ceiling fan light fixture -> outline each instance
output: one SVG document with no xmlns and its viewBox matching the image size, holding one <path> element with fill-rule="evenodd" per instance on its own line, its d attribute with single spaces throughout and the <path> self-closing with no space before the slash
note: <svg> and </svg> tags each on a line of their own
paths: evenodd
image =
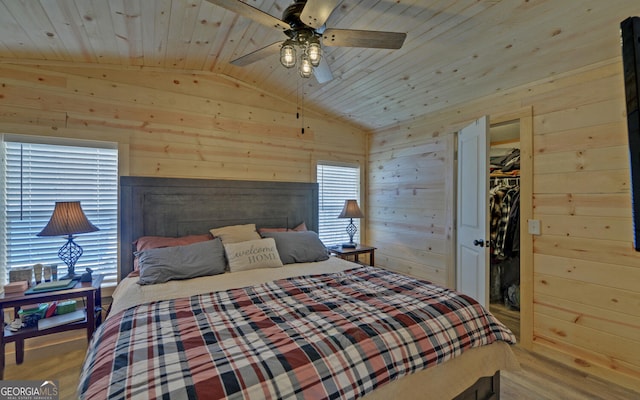
<svg viewBox="0 0 640 400">
<path fill-rule="evenodd" d="M 280 61 L 283 66 L 287 68 L 291 68 L 295 66 L 296 62 L 296 50 L 293 44 L 290 40 L 286 40 L 283 44 L 280 50 Z"/>
<path fill-rule="evenodd" d="M 320 63 L 322 55 L 322 49 L 318 40 L 315 38 L 309 41 L 306 48 L 306 54 L 308 57 L 312 66 L 317 67 Z"/>
<path fill-rule="evenodd" d="M 288 38 L 283 43 L 277 42 L 257 50 L 231 61 L 232 65 L 245 66 L 271 55 L 276 51 L 280 50 L 280 63 L 287 68 L 291 68 L 297 65 L 297 56 L 301 56 L 300 64 L 298 68 L 300 75 L 305 78 L 315 75 L 317 80 L 320 84 L 330 81 L 333 77 L 328 63 L 322 59 L 322 45 L 338 47 L 352 47 L 382 49 L 400 49 L 405 41 L 407 34 L 402 32 L 392 32 L 346 29 L 326 29 L 326 20 L 337 10 L 341 0 L 296 0 L 284 10 L 280 19 L 255 7 L 245 0 L 207 0 L 207 1 L 267 27 L 281 30 Z"/>
<path fill-rule="evenodd" d="M 301 77 L 306 78 L 310 78 L 313 72 L 313 68 L 310 60 L 306 53 L 301 56 L 301 60 L 299 69 L 299 73 Z"/>
</svg>

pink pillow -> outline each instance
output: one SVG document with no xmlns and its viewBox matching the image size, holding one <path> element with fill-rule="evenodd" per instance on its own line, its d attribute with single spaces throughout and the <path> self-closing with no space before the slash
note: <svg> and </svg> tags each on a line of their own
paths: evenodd
<svg viewBox="0 0 640 400">
<path fill-rule="evenodd" d="M 180 246 L 191 244 L 213 239 L 211 235 L 208 232 L 207 234 L 191 235 L 180 237 L 145 236 L 141 237 L 134 242 L 136 246 L 136 251 L 142 251 L 148 249 Z"/>
<path fill-rule="evenodd" d="M 263 234 L 261 233 L 276 232 L 297 231 L 307 231 L 307 228 L 305 222 L 302 222 L 302 223 L 292 229 L 284 228 L 260 228 L 258 229 L 258 233 Z"/>
<path fill-rule="evenodd" d="M 179 237 L 145 236 L 139 238 L 133 243 L 136 247 L 136 252 L 150 249 L 172 247 L 188 245 L 213 239 L 212 234 L 206 233 L 208 234 L 190 235 Z M 134 271 L 138 269 L 138 261 L 136 256 L 134 262 Z"/>
<path fill-rule="evenodd" d="M 287 228 L 258 228 L 258 233 L 263 234 L 261 233 L 274 232 L 283 232 L 287 231 Z"/>
<path fill-rule="evenodd" d="M 303 222 L 296 227 L 290 230 L 294 231 L 307 231 L 307 228 L 305 222 Z"/>
</svg>

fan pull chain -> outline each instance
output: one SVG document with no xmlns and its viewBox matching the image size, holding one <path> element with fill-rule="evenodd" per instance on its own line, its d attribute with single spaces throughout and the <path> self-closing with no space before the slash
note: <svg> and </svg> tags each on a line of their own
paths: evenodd
<svg viewBox="0 0 640 400">
<path fill-rule="evenodd" d="M 304 90 L 300 78 L 298 78 L 297 95 L 296 97 L 297 105 L 296 119 L 301 119 L 301 133 L 303 136 L 305 132 L 304 123 Z"/>
<path fill-rule="evenodd" d="M 301 134 L 305 135 L 304 134 L 305 132 L 304 121 L 304 93 L 304 83 L 301 83 Z"/>
</svg>

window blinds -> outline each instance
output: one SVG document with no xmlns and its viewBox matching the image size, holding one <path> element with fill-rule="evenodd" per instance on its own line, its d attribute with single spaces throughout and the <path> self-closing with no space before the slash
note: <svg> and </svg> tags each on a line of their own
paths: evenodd
<svg viewBox="0 0 640 400">
<path fill-rule="evenodd" d="M 350 199 L 354 199 L 358 200 L 358 204 L 361 205 L 359 193 L 360 183 L 360 171 L 358 166 L 343 166 L 320 163 L 317 164 L 317 181 L 319 188 L 319 236 L 323 243 L 327 246 L 348 242 L 349 238 L 346 230 L 349 220 L 338 218 L 344 206 L 345 200 Z M 358 230 L 353 240 L 358 243 L 360 239 L 360 219 L 354 219 L 353 221 Z"/>
<path fill-rule="evenodd" d="M 40 237 L 36 236 L 48 222 L 56 201 L 79 201 L 88 219 L 101 230 L 95 232 L 76 235 L 74 240 L 85 250 L 75 266 L 76 273 L 83 273 L 88 266 L 96 273 L 105 274 L 105 281 L 117 278 L 117 201 L 118 179 L 118 149 L 110 148 L 80 147 L 5 141 L 4 146 L 4 231 L 3 250 L 7 268 L 31 266 L 37 263 L 58 264 L 58 275 L 66 275 L 67 267 L 57 255 L 59 249 L 66 241 L 66 237 Z M 2 276 L 8 282 L 8 274 L 5 270 Z"/>
</svg>

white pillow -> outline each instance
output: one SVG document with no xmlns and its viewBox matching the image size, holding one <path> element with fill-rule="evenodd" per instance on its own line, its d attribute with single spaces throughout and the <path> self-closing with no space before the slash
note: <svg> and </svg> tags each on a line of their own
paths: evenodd
<svg viewBox="0 0 640 400">
<path fill-rule="evenodd" d="M 235 243 L 224 244 L 225 251 L 230 270 L 231 272 L 235 272 L 260 268 L 274 268 L 283 266 L 282 262 L 278 253 L 275 241 L 272 237 L 267 239 L 253 240 Z"/>
<path fill-rule="evenodd" d="M 236 225 L 210 229 L 210 233 L 215 237 L 220 237 L 223 244 L 228 244 L 260 239 L 261 238 L 256 229 L 255 224 L 248 224 L 244 225 Z"/>
</svg>

